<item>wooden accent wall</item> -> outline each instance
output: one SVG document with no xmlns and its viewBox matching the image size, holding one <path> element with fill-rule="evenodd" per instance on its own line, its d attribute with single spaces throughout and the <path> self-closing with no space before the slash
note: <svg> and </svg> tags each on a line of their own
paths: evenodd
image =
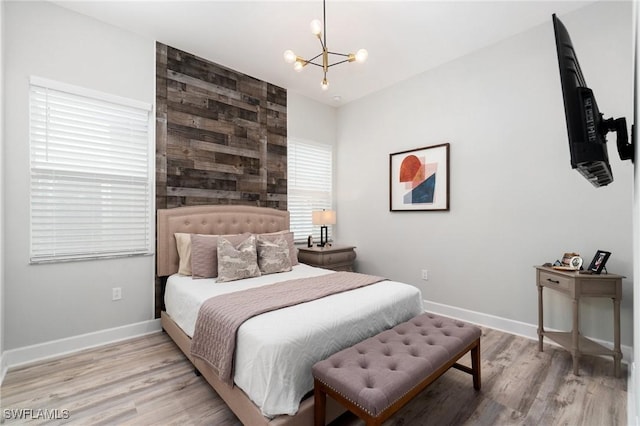
<svg viewBox="0 0 640 426">
<path fill-rule="evenodd" d="M 171 208 L 180 206 L 210 204 L 243 204 L 287 210 L 287 121 L 286 90 L 157 42 L 156 47 L 156 208 Z M 159 316 L 163 292 L 160 284 L 156 282 L 156 316 Z"/>
</svg>

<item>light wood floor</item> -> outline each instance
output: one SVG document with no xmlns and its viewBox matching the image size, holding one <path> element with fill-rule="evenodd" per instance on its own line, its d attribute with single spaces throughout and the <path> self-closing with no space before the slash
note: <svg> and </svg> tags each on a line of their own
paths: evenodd
<svg viewBox="0 0 640 426">
<path fill-rule="evenodd" d="M 82 425 L 115 424 L 144 425 L 237 425 L 241 424 L 202 378 L 194 375 L 192 366 L 166 334 L 158 333 L 149 336 L 82 352 L 54 360 L 9 371 L 0 390 L 2 417 L 5 424 L 24 424 L 24 420 L 7 419 L 7 409 L 32 409 L 33 415 L 38 415 L 37 409 L 56 410 L 61 417 L 68 410 L 68 419 L 49 422 L 32 421 L 28 424 L 55 424 L 66 423 Z M 583 357 L 579 377 L 571 374 L 571 358 L 567 352 L 545 344 L 545 352 L 538 353 L 537 342 L 485 328 L 481 341 L 482 365 L 482 391 L 475 392 L 469 375 L 454 369 L 447 372 L 384 425 L 626 425 L 626 366 L 620 379 L 612 377 L 612 360 L 593 357 Z M 363 424 L 348 413 L 335 421 L 334 426 L 354 426 Z M 469 359 L 462 359 L 469 366 Z"/>
</svg>

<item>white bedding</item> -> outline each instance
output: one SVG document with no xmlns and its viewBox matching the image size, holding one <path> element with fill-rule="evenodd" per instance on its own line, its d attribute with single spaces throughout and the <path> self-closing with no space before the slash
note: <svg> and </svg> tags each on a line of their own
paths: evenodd
<svg viewBox="0 0 640 426">
<path fill-rule="evenodd" d="M 310 367 L 316 362 L 338 351 L 422 312 L 422 298 L 419 290 L 411 285 L 389 281 L 384 281 L 363 288 L 333 295 L 310 302 L 262 314 L 246 321 L 238 331 L 234 363 L 235 367 L 234 381 L 261 410 L 263 415 L 270 417 L 281 414 L 295 414 L 303 396 L 314 388 Z M 193 279 L 187 276 L 173 275 L 168 279 L 165 292 L 166 311 L 187 335 L 193 335 L 199 307 L 207 298 L 226 293 L 292 279 L 328 274 L 332 271 L 300 264 L 293 267 L 293 271 L 224 283 L 215 283 L 215 279 Z"/>
</svg>

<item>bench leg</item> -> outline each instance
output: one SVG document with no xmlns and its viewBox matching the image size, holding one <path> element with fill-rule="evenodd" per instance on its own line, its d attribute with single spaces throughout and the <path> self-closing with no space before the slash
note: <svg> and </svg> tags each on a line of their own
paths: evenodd
<svg viewBox="0 0 640 426">
<path fill-rule="evenodd" d="M 325 426 L 326 406 L 326 394 L 322 388 L 322 385 L 317 381 L 315 381 L 314 386 L 314 426 Z"/>
<path fill-rule="evenodd" d="M 478 339 L 477 345 L 471 349 L 471 356 L 472 368 L 473 384 L 475 390 L 480 390 L 481 386 L 481 379 L 480 356 L 480 339 Z"/>
</svg>

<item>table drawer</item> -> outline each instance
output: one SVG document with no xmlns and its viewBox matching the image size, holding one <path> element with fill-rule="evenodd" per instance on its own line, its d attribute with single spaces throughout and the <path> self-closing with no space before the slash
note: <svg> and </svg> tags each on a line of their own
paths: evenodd
<svg viewBox="0 0 640 426">
<path fill-rule="evenodd" d="M 348 263 L 352 262 L 355 258 L 355 253 L 352 251 L 347 251 L 343 252 L 340 252 L 328 254 L 323 254 L 323 264 L 327 265 L 341 263 Z"/>
<path fill-rule="evenodd" d="M 554 286 L 562 289 L 569 290 L 571 282 L 571 278 L 558 275 L 550 273 L 543 271 L 539 271 L 539 283 L 542 285 Z"/>
</svg>

